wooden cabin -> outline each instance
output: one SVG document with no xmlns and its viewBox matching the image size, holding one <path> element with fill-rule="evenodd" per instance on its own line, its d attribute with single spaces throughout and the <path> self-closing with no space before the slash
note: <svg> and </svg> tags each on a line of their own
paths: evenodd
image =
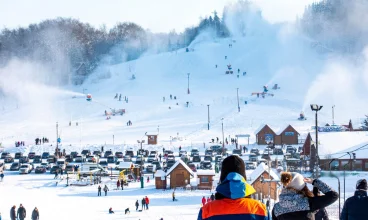
<svg viewBox="0 0 368 220">
<path fill-rule="evenodd" d="M 189 184 L 190 184 L 190 179 L 192 175 L 193 178 L 194 174 L 193 172 L 185 163 L 185 162 L 180 159 L 166 172 L 166 177 L 169 176 L 170 180 L 170 188 L 183 187 L 184 187 Z"/>
<path fill-rule="evenodd" d="M 308 134 L 303 145 L 303 149 L 301 153 L 301 155 L 309 156 L 311 152 L 310 149 L 311 151 L 312 139 L 310 133 L 308 133 Z"/>
<path fill-rule="evenodd" d="M 263 125 L 255 132 L 256 136 L 256 140 L 258 145 L 267 145 L 270 143 L 274 143 L 276 137 L 276 133 L 267 125 Z"/>
<path fill-rule="evenodd" d="M 270 190 L 271 192 L 271 198 L 275 200 L 277 200 L 279 193 L 280 182 L 277 182 L 280 180 L 278 175 L 271 169 L 270 174 L 269 171 L 268 166 L 263 163 L 260 163 L 257 168 L 253 171 L 247 180 L 248 183 L 253 186 L 256 191 L 256 195 L 253 196 L 260 200 L 264 198 L 268 198 L 269 194 Z M 276 181 L 274 182 L 268 183 L 270 182 L 262 182 L 262 176 L 264 180 L 265 179 L 270 179 Z"/>
<path fill-rule="evenodd" d="M 275 144 L 277 145 L 281 145 L 285 144 L 286 145 L 297 145 L 299 142 L 299 135 L 300 135 L 296 130 L 295 128 L 290 125 L 288 125 L 285 129 L 281 130 L 280 131 L 277 135 L 275 140 Z"/>
<path fill-rule="evenodd" d="M 147 141 L 148 145 L 157 145 L 157 143 L 158 135 L 147 135 L 148 140 Z"/>
<path fill-rule="evenodd" d="M 213 189 L 213 184 L 214 180 L 215 172 L 214 170 L 197 170 L 197 174 L 198 182 L 197 188 L 200 189 L 210 190 Z"/>
<path fill-rule="evenodd" d="M 156 189 L 166 189 L 167 185 L 166 178 L 166 173 L 162 170 L 157 170 L 155 174 L 155 183 Z"/>
</svg>

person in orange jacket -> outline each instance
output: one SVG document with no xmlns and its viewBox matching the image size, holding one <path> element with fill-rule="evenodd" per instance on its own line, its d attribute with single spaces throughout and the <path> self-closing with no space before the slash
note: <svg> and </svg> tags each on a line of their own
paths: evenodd
<svg viewBox="0 0 368 220">
<path fill-rule="evenodd" d="M 203 196 L 202 201 L 202 206 L 205 206 L 206 202 L 206 200 L 205 196 Z"/>
<path fill-rule="evenodd" d="M 145 200 L 146 208 L 148 211 L 149 207 L 148 209 L 149 202 L 150 202 L 148 197 L 146 195 Z"/>
<path fill-rule="evenodd" d="M 213 220 L 244 219 L 265 220 L 269 220 L 270 216 L 265 204 L 251 198 L 252 194 L 256 193 L 255 189 L 251 185 L 246 182 L 246 171 L 244 162 L 238 155 L 232 155 L 226 158 L 225 158 L 222 164 L 220 179 L 220 183 L 216 189 L 215 200 L 204 205 L 200 210 L 198 216 L 197 220 Z"/>
</svg>

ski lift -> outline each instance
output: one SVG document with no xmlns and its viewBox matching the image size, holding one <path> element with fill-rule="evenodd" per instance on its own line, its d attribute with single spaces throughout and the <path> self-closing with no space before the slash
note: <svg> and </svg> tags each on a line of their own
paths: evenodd
<svg viewBox="0 0 368 220">
<path fill-rule="evenodd" d="M 88 101 L 92 101 L 92 95 L 91 94 L 87 94 L 86 99 Z"/>
</svg>

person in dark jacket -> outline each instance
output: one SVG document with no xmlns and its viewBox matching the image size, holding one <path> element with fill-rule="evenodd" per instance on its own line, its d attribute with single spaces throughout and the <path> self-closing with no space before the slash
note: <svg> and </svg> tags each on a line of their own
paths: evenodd
<svg viewBox="0 0 368 220">
<path fill-rule="evenodd" d="M 101 186 L 99 184 L 98 189 L 98 196 L 101 196 Z"/>
<path fill-rule="evenodd" d="M 211 201 L 214 201 L 215 199 L 215 197 L 213 193 L 212 193 L 210 197 Z"/>
<path fill-rule="evenodd" d="M 282 172 L 281 175 L 281 182 L 284 186 L 279 197 L 279 202 L 275 204 L 272 213 L 272 220 L 314 220 L 315 214 L 319 209 L 322 209 L 332 204 L 337 200 L 339 195 L 326 184 L 320 180 L 316 179 L 304 178 L 301 174 L 293 172 Z M 324 195 L 320 196 L 314 197 L 312 192 L 308 188 L 307 183 L 311 184 L 319 189 Z"/>
<path fill-rule="evenodd" d="M 328 215 L 328 214 L 325 208 L 321 208 L 323 209 L 319 209 L 315 215 L 315 220 L 329 220 Z M 320 193 L 317 187 L 313 187 L 313 193 L 314 197 L 320 196 Z"/>
<path fill-rule="evenodd" d="M 105 185 L 103 191 L 104 189 L 105 195 L 106 197 L 107 195 L 107 191 L 109 191 L 108 187 L 106 186 L 108 185 Z"/>
<path fill-rule="evenodd" d="M 24 220 L 26 217 L 26 210 L 22 205 L 21 203 L 20 206 L 17 211 L 17 216 L 20 220 Z"/>
<path fill-rule="evenodd" d="M 136 208 L 136 211 L 138 211 L 139 205 L 138 199 L 135 204 Z"/>
<path fill-rule="evenodd" d="M 141 201 L 142 205 L 142 210 L 144 210 L 146 206 L 145 207 L 146 204 L 145 199 L 144 197 Z"/>
<path fill-rule="evenodd" d="M 252 199 L 250 196 L 256 192 L 252 186 L 246 182 L 246 173 L 244 161 L 238 156 L 232 155 L 224 159 L 221 170 L 220 183 L 216 189 L 215 200 L 204 205 L 201 209 L 198 215 L 198 220 L 214 220 L 243 219 L 266 220 L 270 219 L 269 213 L 264 204 L 257 200 Z"/>
<path fill-rule="evenodd" d="M 39 220 L 39 212 L 36 206 L 32 213 L 32 220 Z"/>
<path fill-rule="evenodd" d="M 12 207 L 10 211 L 10 219 L 12 220 L 16 220 L 16 210 L 15 212 L 16 206 L 15 205 L 13 206 Z"/>
<path fill-rule="evenodd" d="M 345 203 L 343 207 L 340 219 L 343 220 L 353 220 L 368 219 L 368 211 L 367 213 L 368 204 L 367 189 L 368 191 L 367 182 L 365 179 L 360 179 L 359 181 L 358 179 L 356 186 L 356 190 L 353 197 L 348 198 Z"/>
</svg>

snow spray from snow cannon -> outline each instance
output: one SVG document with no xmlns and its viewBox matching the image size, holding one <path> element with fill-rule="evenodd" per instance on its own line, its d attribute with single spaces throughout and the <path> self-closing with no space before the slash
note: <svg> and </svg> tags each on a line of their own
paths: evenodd
<svg viewBox="0 0 368 220">
<path fill-rule="evenodd" d="M 88 101 L 92 101 L 92 95 L 91 94 L 87 94 L 86 99 Z"/>
</svg>

